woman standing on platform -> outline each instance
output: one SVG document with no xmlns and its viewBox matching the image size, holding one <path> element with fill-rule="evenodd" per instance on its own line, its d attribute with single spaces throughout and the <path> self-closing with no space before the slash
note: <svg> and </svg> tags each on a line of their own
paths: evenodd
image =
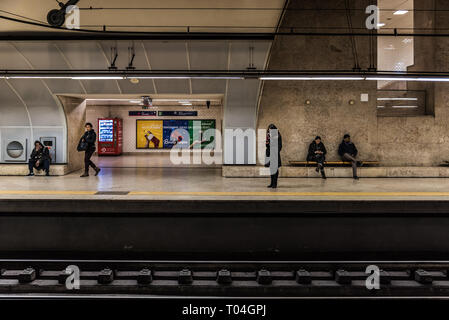
<svg viewBox="0 0 449 320">
<path fill-rule="evenodd" d="M 95 132 L 91 123 L 85 123 L 85 130 L 86 130 L 84 134 L 81 138 L 78 147 L 78 151 L 84 151 L 85 153 L 84 159 L 85 169 L 84 174 L 80 177 L 89 177 L 89 167 L 92 167 L 95 171 L 95 176 L 97 176 L 101 169 L 96 166 L 91 160 L 92 156 L 96 150 L 96 145 L 95 147 L 97 136 Z"/>
<path fill-rule="evenodd" d="M 280 132 L 274 124 L 270 124 L 267 130 L 266 141 L 266 162 L 265 166 L 270 168 L 271 182 L 268 188 L 277 188 L 277 185 L 279 173 L 279 169 L 282 165 L 281 161 L 281 157 L 280 153 L 282 149 L 282 138 Z"/>
</svg>

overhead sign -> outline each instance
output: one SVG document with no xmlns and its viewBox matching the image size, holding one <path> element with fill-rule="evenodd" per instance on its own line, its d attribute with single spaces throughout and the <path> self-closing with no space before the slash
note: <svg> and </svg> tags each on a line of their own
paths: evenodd
<svg viewBox="0 0 449 320">
<path fill-rule="evenodd" d="M 129 111 L 129 116 L 156 116 L 157 114 L 157 112 L 155 111 Z"/>
<path fill-rule="evenodd" d="M 196 111 L 158 111 L 158 116 L 198 116 L 198 112 Z"/>
</svg>

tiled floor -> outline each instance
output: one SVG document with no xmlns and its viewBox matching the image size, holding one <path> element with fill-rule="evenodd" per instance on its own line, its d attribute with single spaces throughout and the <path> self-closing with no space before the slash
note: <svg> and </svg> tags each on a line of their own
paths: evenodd
<svg viewBox="0 0 449 320">
<path fill-rule="evenodd" d="M 111 168 L 103 167 L 102 171 L 98 177 L 79 178 L 80 172 L 73 173 L 66 176 L 56 177 L 0 177 L 0 198 L 37 198 L 41 199 L 58 198 L 71 198 L 164 199 L 170 200 L 183 199 L 318 199 L 403 199 L 411 200 L 424 199 L 449 199 L 449 179 L 444 178 L 426 179 L 422 178 L 404 179 L 391 178 L 383 179 L 368 178 L 357 181 L 339 178 L 326 180 L 293 178 L 280 179 L 279 188 L 275 190 L 266 188 L 269 178 L 222 178 L 220 168 Z M 99 190 L 104 194 L 96 194 Z"/>
</svg>

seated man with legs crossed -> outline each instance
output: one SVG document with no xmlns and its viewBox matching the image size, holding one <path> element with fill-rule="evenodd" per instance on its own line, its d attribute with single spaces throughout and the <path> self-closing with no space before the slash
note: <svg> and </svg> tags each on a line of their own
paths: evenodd
<svg viewBox="0 0 449 320">
<path fill-rule="evenodd" d="M 351 142 L 351 138 L 349 134 L 344 134 L 344 138 L 339 147 L 338 152 L 341 157 L 343 161 L 349 161 L 352 163 L 353 173 L 353 177 L 356 181 L 357 180 L 359 179 L 357 173 L 357 166 L 358 162 L 356 158 L 358 153 L 358 151 L 354 143 Z"/>
</svg>

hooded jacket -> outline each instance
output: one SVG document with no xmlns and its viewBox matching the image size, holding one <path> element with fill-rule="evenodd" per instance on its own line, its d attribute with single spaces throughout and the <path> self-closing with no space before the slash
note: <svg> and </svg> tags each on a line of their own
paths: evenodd
<svg viewBox="0 0 449 320">
<path fill-rule="evenodd" d="M 40 141 L 35 141 L 35 142 L 34 146 L 36 143 L 40 144 L 41 148 L 41 149 L 37 151 L 35 147 L 34 147 L 32 152 L 30 156 L 30 160 L 33 161 L 39 161 L 41 162 L 46 160 L 50 161 L 51 160 L 48 148 L 43 145 Z"/>
</svg>

